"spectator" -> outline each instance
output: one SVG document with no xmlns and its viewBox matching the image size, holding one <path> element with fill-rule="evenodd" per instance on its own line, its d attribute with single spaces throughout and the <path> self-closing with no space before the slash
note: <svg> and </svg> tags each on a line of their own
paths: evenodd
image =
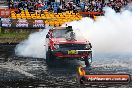
<svg viewBox="0 0 132 88">
<path fill-rule="evenodd" d="M 21 1 L 18 5 L 18 8 L 23 8 L 23 5 Z"/>
</svg>

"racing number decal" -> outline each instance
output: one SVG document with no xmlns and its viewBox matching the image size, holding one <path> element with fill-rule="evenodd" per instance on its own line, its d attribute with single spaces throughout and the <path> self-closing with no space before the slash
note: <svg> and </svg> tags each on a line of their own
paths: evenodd
<svg viewBox="0 0 132 88">
<path fill-rule="evenodd" d="M 78 54 L 78 51 L 74 50 L 70 50 L 69 49 L 68 54 Z"/>
</svg>

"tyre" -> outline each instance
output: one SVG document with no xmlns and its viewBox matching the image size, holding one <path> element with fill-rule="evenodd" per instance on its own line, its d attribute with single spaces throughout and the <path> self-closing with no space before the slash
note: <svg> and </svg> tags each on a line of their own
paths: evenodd
<svg viewBox="0 0 132 88">
<path fill-rule="evenodd" d="M 85 63 L 86 67 L 90 67 L 91 64 L 90 63 L 92 62 L 92 53 L 90 53 L 88 57 L 84 58 Z M 91 62 L 90 61 L 91 59 Z"/>
<path fill-rule="evenodd" d="M 85 60 L 85 66 L 88 67 L 90 66 L 89 59 L 90 58 L 85 58 L 84 62 Z"/>
<path fill-rule="evenodd" d="M 81 77 L 79 81 L 81 85 L 82 84 L 85 84 L 86 80 L 84 77 Z"/>
<path fill-rule="evenodd" d="M 47 51 L 46 54 L 46 63 L 48 66 L 52 66 L 54 61 L 53 55 L 52 55 L 51 51 Z"/>
</svg>

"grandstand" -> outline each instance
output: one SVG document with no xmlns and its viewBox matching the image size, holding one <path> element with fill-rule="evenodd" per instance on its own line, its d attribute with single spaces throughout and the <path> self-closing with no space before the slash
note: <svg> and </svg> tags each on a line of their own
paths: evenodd
<svg viewBox="0 0 132 88">
<path fill-rule="evenodd" d="M 79 20 L 83 17 L 78 13 L 74 13 L 73 11 L 68 11 L 60 13 L 49 12 L 46 10 L 45 9 L 43 13 L 41 13 L 41 11 L 38 13 L 27 12 L 29 11 L 27 10 L 22 10 L 21 13 L 15 13 L 15 11 L 12 11 L 10 17 L 10 19 L 25 19 L 29 20 L 27 19 L 41 20 L 45 20 L 45 23 L 51 26 L 61 26 L 63 23 L 68 22 L 75 20 Z"/>
</svg>

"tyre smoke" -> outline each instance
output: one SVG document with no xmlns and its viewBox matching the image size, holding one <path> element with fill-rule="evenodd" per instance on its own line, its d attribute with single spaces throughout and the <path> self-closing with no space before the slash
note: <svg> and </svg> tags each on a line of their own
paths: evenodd
<svg viewBox="0 0 132 88">
<path fill-rule="evenodd" d="M 85 38 L 91 42 L 93 47 L 93 51 L 96 53 L 128 53 L 132 53 L 132 20 L 132 12 L 125 10 L 119 13 L 117 13 L 113 10 L 110 8 L 106 7 L 105 9 L 104 7 L 105 15 L 103 16 L 97 17 L 96 21 L 93 20 L 93 19 L 86 17 L 79 21 L 74 21 L 70 23 L 65 23 L 68 25 L 72 26 L 74 30 L 78 37 L 80 37 L 80 36 Z M 66 24 L 62 25 L 65 26 L 65 25 Z"/>
<path fill-rule="evenodd" d="M 21 43 L 17 45 L 15 49 L 15 54 L 19 56 L 28 57 L 41 58 L 45 58 L 46 52 L 46 47 L 45 46 L 46 42 L 46 38 L 45 40 L 46 36 L 47 32 L 48 34 L 48 30 L 52 27 L 47 27 L 47 28 L 29 35 L 28 39 L 21 42 L 19 42 Z"/>
<path fill-rule="evenodd" d="M 91 42 L 92 44 L 94 53 L 120 53 L 118 54 L 125 53 L 132 53 L 132 16 L 132 12 L 126 9 L 119 13 L 117 13 L 113 10 L 112 9 L 107 7 L 108 8 L 104 8 L 105 14 L 104 16 L 97 17 L 96 21 L 93 20 L 93 19 L 86 17 L 79 21 L 75 21 L 61 25 L 63 26 L 67 25 L 65 24 L 72 26 L 74 30 L 77 35 L 77 37 L 85 38 Z M 45 37 L 47 33 L 49 28 L 46 28 L 39 32 L 34 33 L 30 35 L 28 39 L 22 42 L 16 46 L 15 51 L 16 55 L 22 56 L 26 57 L 45 58 L 45 52 L 46 54 L 45 46 L 44 46 L 46 43 Z"/>
</svg>

